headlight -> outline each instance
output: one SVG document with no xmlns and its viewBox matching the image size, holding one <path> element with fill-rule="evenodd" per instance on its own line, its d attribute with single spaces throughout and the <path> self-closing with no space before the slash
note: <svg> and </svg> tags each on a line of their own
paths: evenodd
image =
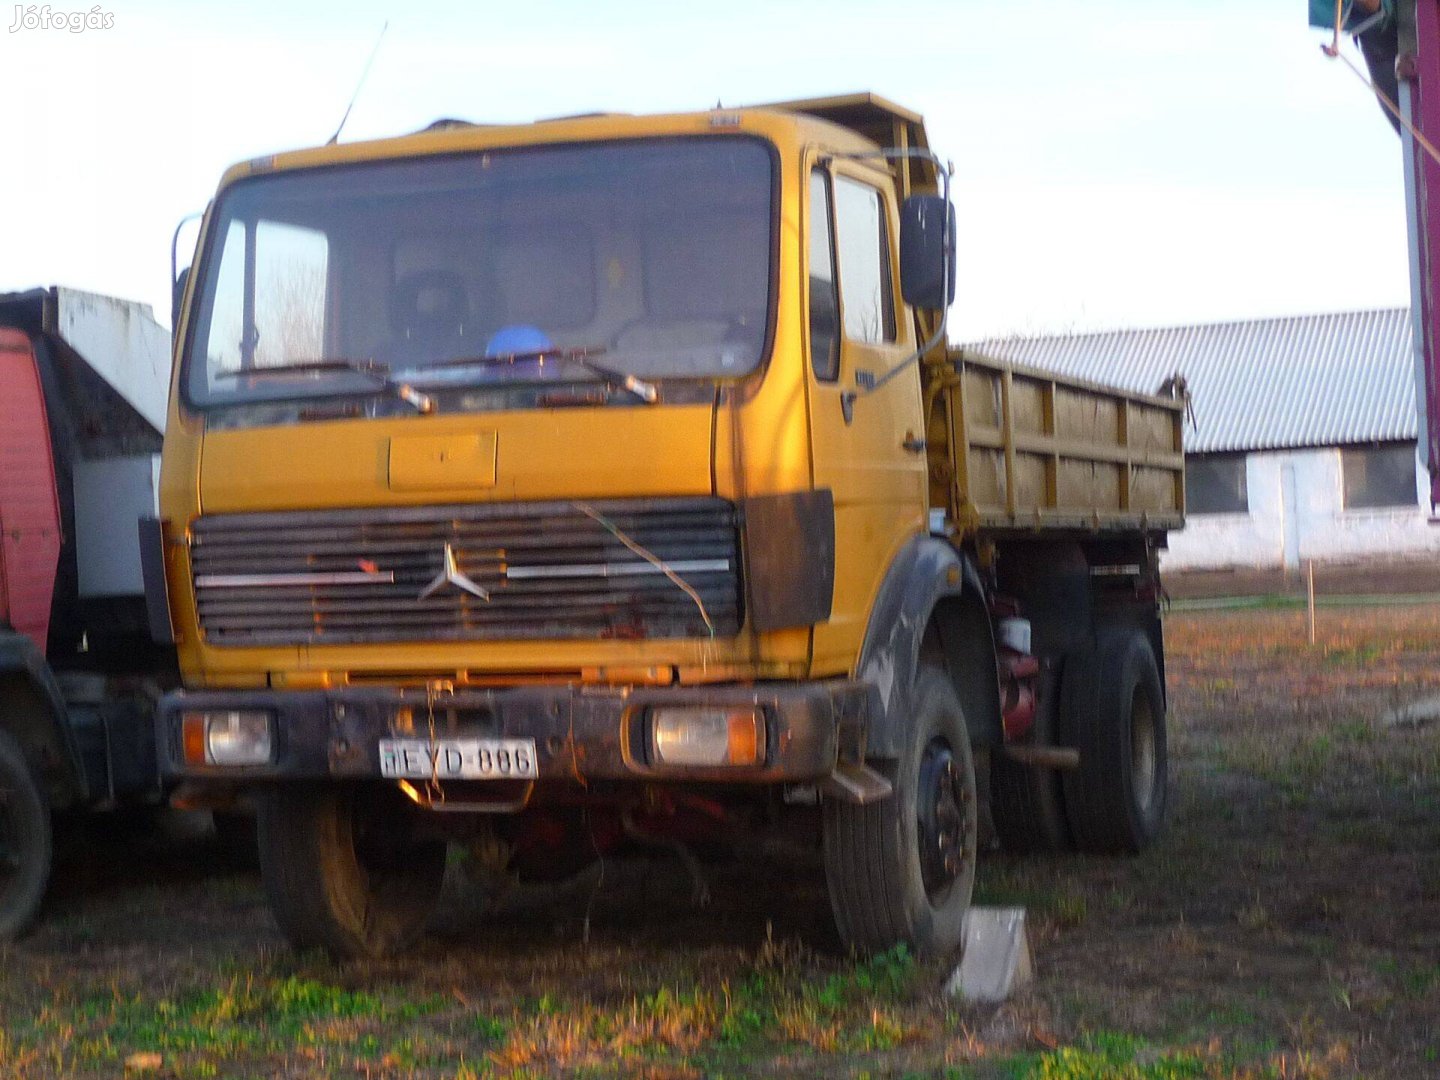
<svg viewBox="0 0 1440 1080">
<path fill-rule="evenodd" d="M 752 766 L 764 763 L 766 752 L 766 728 L 763 710 L 757 707 L 721 708 L 685 706 L 664 706 L 650 710 L 651 746 L 654 763 L 675 766 Z"/>
<path fill-rule="evenodd" d="M 244 766 L 267 764 L 272 758 L 272 715 L 265 711 L 215 711 L 211 712 L 187 712 L 182 715 L 182 738 L 185 763 L 193 765 Z"/>
</svg>

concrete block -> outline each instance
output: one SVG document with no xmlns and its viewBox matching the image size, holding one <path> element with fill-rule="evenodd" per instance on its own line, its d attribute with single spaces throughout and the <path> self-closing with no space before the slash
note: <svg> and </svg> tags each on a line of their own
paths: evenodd
<svg viewBox="0 0 1440 1080">
<path fill-rule="evenodd" d="M 1025 908 L 972 907 L 966 918 L 962 959 L 946 985 L 946 993 L 974 1003 L 998 1003 L 1007 1000 L 1013 993 L 1029 983 L 1033 977 L 1031 958 L 1025 927 Z"/>
</svg>

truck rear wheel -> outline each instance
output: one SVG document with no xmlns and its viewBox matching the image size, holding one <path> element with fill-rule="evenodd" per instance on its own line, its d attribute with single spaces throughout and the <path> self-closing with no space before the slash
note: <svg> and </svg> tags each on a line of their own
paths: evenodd
<svg viewBox="0 0 1440 1080">
<path fill-rule="evenodd" d="M 940 955 L 958 948 L 973 890 L 976 863 L 978 814 L 973 759 L 965 719 L 953 685 L 942 669 L 923 666 L 916 681 L 913 727 L 900 760 L 883 769 L 895 788 L 890 798 L 862 806 L 833 800 L 825 801 L 823 819 L 824 862 L 831 904 L 842 941 L 861 952 L 876 953 L 905 942 L 921 955 Z"/>
<path fill-rule="evenodd" d="M 1098 854 L 1138 853 L 1157 837 L 1164 824 L 1168 792 L 1168 777 L 1165 699 L 1154 654 L 1146 634 L 1134 628 L 1101 629 L 1093 651 L 1069 657 L 1060 713 L 1060 741 L 1080 749 L 1080 767 L 1062 774 L 1062 787 L 1071 830 L 1079 851 Z"/>
<path fill-rule="evenodd" d="M 339 959 L 393 956 L 420 935 L 438 896 L 444 875 L 446 846 L 442 840 L 415 838 L 416 810 L 392 787 L 377 785 L 282 786 L 267 791 L 259 802 L 258 825 L 261 870 L 273 913 L 288 941 L 297 949 L 320 947 Z"/>
<path fill-rule="evenodd" d="M 0 940 L 15 937 L 28 927 L 38 910 L 48 883 L 52 857 L 52 829 L 49 808 L 20 745 L 8 732 L 0 730 Z"/>
</svg>

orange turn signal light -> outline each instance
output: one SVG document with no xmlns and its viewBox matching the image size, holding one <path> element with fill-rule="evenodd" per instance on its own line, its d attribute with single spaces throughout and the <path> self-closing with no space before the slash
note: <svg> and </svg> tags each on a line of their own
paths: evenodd
<svg viewBox="0 0 1440 1080">
<path fill-rule="evenodd" d="M 199 714 L 185 714 L 182 718 L 182 745 L 184 762 L 189 765 L 207 765 L 206 744 L 206 717 Z"/>
</svg>

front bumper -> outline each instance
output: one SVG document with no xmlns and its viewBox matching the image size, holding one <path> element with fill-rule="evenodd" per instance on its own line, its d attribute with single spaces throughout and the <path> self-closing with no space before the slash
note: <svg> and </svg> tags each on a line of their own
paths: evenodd
<svg viewBox="0 0 1440 1080">
<path fill-rule="evenodd" d="M 838 763 L 863 761 L 866 728 L 879 697 L 868 684 L 836 680 L 796 684 L 719 685 L 689 688 L 636 688 L 561 686 L 429 693 L 423 688 L 370 688 L 289 692 L 261 690 L 174 692 L 163 699 L 157 713 L 157 743 L 165 777 L 203 787 L 295 780 L 380 778 L 378 742 L 386 738 L 452 738 L 534 738 L 540 780 L 587 782 L 591 780 L 690 781 L 767 784 L 818 781 L 830 775 Z M 649 761 L 647 711 L 655 706 L 762 707 L 766 725 L 766 760 L 747 767 L 674 767 Z M 275 718 L 271 759 L 266 765 L 237 767 L 188 764 L 183 755 L 181 716 L 185 711 L 266 710 Z"/>
</svg>

